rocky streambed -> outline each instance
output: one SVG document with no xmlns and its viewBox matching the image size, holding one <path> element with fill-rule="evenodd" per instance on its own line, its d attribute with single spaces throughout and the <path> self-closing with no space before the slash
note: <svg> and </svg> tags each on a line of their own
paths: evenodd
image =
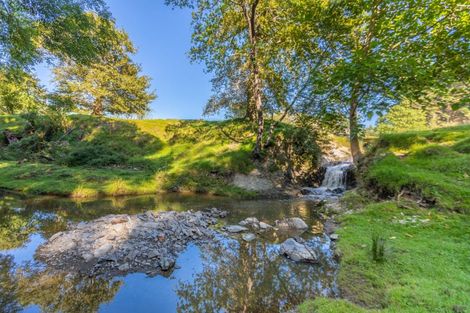
<svg viewBox="0 0 470 313">
<path fill-rule="evenodd" d="M 213 226 L 218 223 L 218 218 L 224 218 L 227 213 L 215 208 L 199 211 L 176 212 L 172 211 L 156 213 L 149 211 L 145 213 L 133 215 L 122 214 L 118 215 L 108 215 L 95 220 L 71 225 L 67 231 L 60 232 L 50 237 L 48 241 L 39 247 L 36 252 L 36 259 L 45 262 L 51 269 L 70 272 L 77 272 L 83 275 L 94 276 L 100 275 L 109 276 L 122 275 L 135 272 L 143 272 L 152 276 L 172 269 L 179 254 L 186 248 L 189 243 L 204 244 L 213 239 L 218 232 Z M 286 240 L 280 245 L 279 254 L 283 255 L 294 261 L 301 262 L 318 263 L 319 255 L 298 235 L 307 230 L 309 226 L 301 219 L 296 217 L 277 220 L 274 227 L 254 217 L 249 217 L 234 225 L 225 225 L 219 231 L 223 234 L 230 236 L 239 236 L 242 240 L 249 242 L 255 240 L 259 234 L 266 232 L 294 232 L 296 235 Z"/>
<path fill-rule="evenodd" d="M 150 211 L 135 215 L 108 215 L 90 222 L 82 222 L 72 226 L 68 231 L 60 232 L 54 235 L 36 251 L 36 258 L 54 269 L 78 272 L 89 276 L 126 274 L 132 272 L 144 272 L 151 275 L 173 268 L 177 255 L 184 250 L 189 242 L 201 243 L 212 238 L 216 232 L 208 226 L 216 224 L 218 218 L 226 216 L 226 212 L 215 209 L 195 212 L 188 211 L 184 212 L 163 212 L 156 214 Z"/>
</svg>

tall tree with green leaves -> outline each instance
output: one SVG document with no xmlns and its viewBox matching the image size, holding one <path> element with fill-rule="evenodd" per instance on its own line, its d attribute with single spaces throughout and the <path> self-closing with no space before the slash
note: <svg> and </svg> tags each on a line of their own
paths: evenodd
<svg viewBox="0 0 470 313">
<path fill-rule="evenodd" d="M 131 55 L 136 52 L 128 36 L 124 31 L 116 29 L 114 24 L 95 15 L 96 23 L 104 23 L 113 29 L 115 36 L 109 41 L 110 49 L 95 62 L 88 64 L 81 64 L 71 60 L 65 61 L 53 70 L 58 87 L 55 96 L 62 104 L 67 104 L 74 108 L 87 111 L 94 115 L 100 116 L 105 114 L 124 115 L 134 115 L 143 116 L 149 111 L 149 103 L 157 96 L 149 90 L 150 86 L 150 77 L 140 74 L 141 68 L 131 60 Z"/>
<path fill-rule="evenodd" d="M 333 108 L 348 117 L 351 148 L 354 161 L 358 161 L 362 155 L 359 142 L 361 130 L 361 118 L 381 113 L 405 97 L 412 99 L 421 97 L 427 89 L 443 90 L 456 81 L 462 82 L 468 85 L 469 69 L 466 65 L 470 56 L 469 45 L 469 13 L 463 0 L 453 0 L 449 1 L 435 0 L 404 1 L 378 0 L 326 1 L 327 10 L 320 20 L 307 18 L 310 1 L 298 0 L 289 0 L 290 3 L 299 7 L 292 17 L 296 23 L 288 22 L 288 27 L 295 29 L 316 29 L 316 32 L 306 31 L 293 42 L 295 49 L 302 53 L 310 52 L 313 56 L 312 41 L 321 40 L 321 44 L 313 48 L 328 51 L 328 57 L 323 61 L 326 65 L 314 76 L 313 85 L 314 101 L 306 106 L 306 110 L 318 110 L 318 108 Z"/>
<path fill-rule="evenodd" d="M 260 0 L 167 0 L 167 4 L 183 7 L 193 8 L 193 23 L 194 31 L 192 39 L 192 47 L 190 53 L 192 60 L 204 62 L 208 71 L 214 74 L 213 84 L 215 96 L 210 99 L 206 112 L 212 112 L 221 108 L 227 108 L 239 113 L 244 111 L 244 116 L 256 124 L 256 143 L 253 153 L 254 157 L 260 157 L 262 152 L 265 120 L 266 98 L 266 81 L 265 76 L 268 70 L 270 54 L 266 53 L 265 45 L 269 39 L 268 32 L 274 11 L 271 10 L 272 1 Z"/>
</svg>

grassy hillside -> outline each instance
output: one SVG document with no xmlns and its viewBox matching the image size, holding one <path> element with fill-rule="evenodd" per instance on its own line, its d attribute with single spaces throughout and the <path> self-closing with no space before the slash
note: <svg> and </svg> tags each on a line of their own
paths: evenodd
<svg viewBox="0 0 470 313">
<path fill-rule="evenodd" d="M 23 118 L 19 116 L 0 116 L 0 131 L 7 130 L 22 137 L 20 141 L 0 147 L 0 187 L 32 193 L 44 193 L 82 197 L 101 195 L 117 195 L 149 193 L 170 190 L 204 192 L 216 194 L 249 196 L 251 193 L 230 185 L 228 177 L 234 172 L 247 173 L 254 167 L 249 154 L 252 147 L 250 134 L 244 125 L 235 121 L 227 122 L 160 120 L 121 120 L 77 115 L 64 121 L 49 121 L 45 116 Z M 235 133 L 241 142 L 235 143 L 226 136 L 225 132 Z"/>
<path fill-rule="evenodd" d="M 383 196 L 391 196 L 413 194 L 416 198 L 420 199 L 428 205 L 460 212 L 470 212 L 470 124 L 462 126 L 421 131 L 383 135 L 369 154 L 364 179 L 367 186 Z"/>
</svg>

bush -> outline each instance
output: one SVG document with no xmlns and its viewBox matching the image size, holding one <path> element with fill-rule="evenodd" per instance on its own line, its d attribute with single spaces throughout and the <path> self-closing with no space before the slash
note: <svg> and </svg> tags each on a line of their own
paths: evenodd
<svg viewBox="0 0 470 313">
<path fill-rule="evenodd" d="M 65 163 L 70 166 L 96 166 L 98 167 L 103 166 L 107 166 L 123 164 L 128 161 L 128 157 L 124 154 L 120 152 L 105 145 L 91 145 L 84 143 L 76 147 L 65 159 Z"/>
<path fill-rule="evenodd" d="M 385 252 L 386 240 L 383 236 L 376 234 L 375 233 L 372 237 L 372 257 L 374 261 L 379 262 L 383 262 L 385 259 Z"/>
</svg>

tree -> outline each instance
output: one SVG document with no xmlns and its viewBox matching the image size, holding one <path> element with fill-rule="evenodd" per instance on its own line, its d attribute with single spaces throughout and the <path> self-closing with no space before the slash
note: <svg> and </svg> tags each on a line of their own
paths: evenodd
<svg viewBox="0 0 470 313">
<path fill-rule="evenodd" d="M 3 69 L 0 69 L 0 113 L 5 114 L 13 114 L 35 110 L 42 108 L 44 104 L 46 93 L 39 84 L 37 78 L 32 75 L 22 71 L 15 71 Z"/>
<path fill-rule="evenodd" d="M 131 61 L 130 55 L 136 52 L 127 34 L 123 31 L 115 29 L 115 25 L 95 15 L 96 24 L 104 23 L 114 29 L 111 31 L 116 34 L 109 43 L 110 49 L 95 62 L 85 65 L 69 60 L 62 62 L 54 71 L 58 87 L 55 97 L 62 103 L 67 103 L 73 107 L 89 111 L 94 115 L 100 116 L 106 113 L 111 114 L 122 114 L 127 115 L 136 114 L 142 117 L 147 112 L 149 103 L 156 97 L 154 93 L 148 91 L 150 84 L 150 78 L 144 75 L 140 75 L 141 67 Z"/>
<path fill-rule="evenodd" d="M 193 45 L 190 52 L 192 60 L 202 61 L 206 64 L 208 71 L 214 74 L 213 86 L 216 96 L 210 99 L 206 113 L 222 108 L 235 108 L 237 113 L 244 111 L 245 117 L 256 124 L 256 143 L 253 153 L 254 157 L 259 158 L 262 151 L 265 119 L 264 115 L 266 81 L 264 76 L 267 72 L 270 54 L 265 53 L 265 45 L 269 39 L 268 32 L 274 11 L 270 9 L 271 2 L 260 0 L 193 0 L 167 0 L 165 3 L 178 6 L 194 8 L 193 21 L 194 31 L 192 39 Z"/>
<path fill-rule="evenodd" d="M 320 20 L 303 19 L 297 24 L 289 23 L 291 28 L 318 29 L 314 33 L 306 31 L 294 42 L 296 50 L 303 53 L 313 51 L 311 43 L 316 40 L 321 40 L 323 44 L 316 46 L 328 52 L 325 65 L 312 81 L 315 101 L 307 106 L 307 110 L 314 110 L 320 107 L 333 107 L 349 118 L 349 134 L 353 158 L 356 162 L 362 157 L 359 141 L 361 130 L 361 117 L 379 114 L 405 97 L 412 99 L 418 98 L 428 89 L 443 90 L 456 81 L 467 83 L 469 71 L 466 61 L 470 52 L 468 48 L 469 39 L 468 24 L 469 14 L 461 0 L 445 1 L 435 0 L 405 1 L 383 0 L 357 0 L 328 2 L 327 14 Z M 296 11 L 301 19 L 309 5 L 309 1 L 291 0 L 289 2 L 304 8 Z"/>
<path fill-rule="evenodd" d="M 394 106 L 384 115 L 379 118 L 377 128 L 378 133 L 386 133 L 448 126 L 462 124 L 470 122 L 470 110 L 465 107 L 452 109 L 452 106 L 463 102 L 459 95 L 459 89 L 454 88 L 449 90 L 448 94 L 445 97 L 442 93 L 438 96 L 430 92 L 426 93 L 423 99 L 413 101 L 408 99 L 403 100 L 400 104 Z M 461 97 L 465 95 L 460 94 Z"/>
<path fill-rule="evenodd" d="M 86 11 L 90 11 L 106 18 L 110 17 L 104 0 L 51 0 L 47 1 L 37 0 L 2 0 L 0 4 L 0 67 L 12 67 L 26 69 L 30 66 L 43 60 L 45 56 L 49 55 L 61 58 L 71 58 L 78 62 L 86 63 L 92 60 L 99 54 L 107 49 L 108 38 L 113 35 L 105 32 L 110 28 L 97 25 Z"/>
</svg>

